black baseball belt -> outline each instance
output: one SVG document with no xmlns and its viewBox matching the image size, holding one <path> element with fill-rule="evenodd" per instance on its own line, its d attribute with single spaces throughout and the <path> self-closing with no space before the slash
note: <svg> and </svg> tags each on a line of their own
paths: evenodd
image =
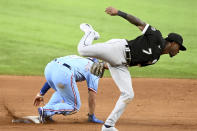
<svg viewBox="0 0 197 131">
<path fill-rule="evenodd" d="M 125 49 L 126 57 L 127 65 L 130 65 L 131 61 L 131 52 L 129 46 L 130 45 L 125 45 Z"/>
<path fill-rule="evenodd" d="M 71 71 L 71 66 L 65 63 L 62 64 L 61 62 L 57 61 L 57 59 L 53 60 L 57 63 L 62 65 L 70 69 Z"/>
</svg>

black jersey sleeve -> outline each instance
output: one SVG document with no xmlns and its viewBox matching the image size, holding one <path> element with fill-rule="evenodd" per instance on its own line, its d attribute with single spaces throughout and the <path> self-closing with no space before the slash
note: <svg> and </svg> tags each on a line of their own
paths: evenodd
<svg viewBox="0 0 197 131">
<path fill-rule="evenodd" d="M 147 29 L 151 26 L 148 24 L 147 23 L 144 29 L 143 28 L 142 34 L 144 34 L 149 30 Z"/>
<path fill-rule="evenodd" d="M 158 30 L 152 26 L 148 24 L 147 24 L 142 32 L 142 34 L 147 35 L 151 34 L 158 33 L 159 30 Z"/>
<path fill-rule="evenodd" d="M 148 27 L 145 27 L 145 28 L 142 33 L 144 33 L 144 35 L 148 38 L 150 42 L 150 46 L 153 47 L 158 46 L 156 45 L 161 45 L 163 37 L 162 36 L 161 32 L 155 28 L 150 25 L 147 24 Z"/>
</svg>

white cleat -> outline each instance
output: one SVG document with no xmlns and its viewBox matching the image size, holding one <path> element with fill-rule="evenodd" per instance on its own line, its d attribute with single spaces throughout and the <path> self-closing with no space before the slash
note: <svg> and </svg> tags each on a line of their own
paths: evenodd
<svg viewBox="0 0 197 131">
<path fill-rule="evenodd" d="M 95 34 L 94 40 L 98 40 L 100 37 L 100 36 L 98 32 L 94 31 L 94 36 Z"/>
<path fill-rule="evenodd" d="M 98 40 L 100 37 L 99 33 L 95 31 L 94 34 L 95 35 L 94 40 Z"/>
<path fill-rule="evenodd" d="M 81 25 L 80 23 L 80 29 L 85 32 L 93 31 L 94 30 L 91 25 L 86 23 L 82 23 Z"/>
<path fill-rule="evenodd" d="M 91 25 L 86 23 L 82 23 L 81 25 L 80 23 L 80 29 L 86 33 L 87 32 L 93 32 L 95 37 L 94 36 L 94 40 L 96 40 L 100 38 L 100 37 L 99 33 L 95 31 Z"/>
<path fill-rule="evenodd" d="M 119 130 L 114 127 L 107 128 L 103 125 L 102 127 L 102 131 L 117 131 Z"/>
</svg>

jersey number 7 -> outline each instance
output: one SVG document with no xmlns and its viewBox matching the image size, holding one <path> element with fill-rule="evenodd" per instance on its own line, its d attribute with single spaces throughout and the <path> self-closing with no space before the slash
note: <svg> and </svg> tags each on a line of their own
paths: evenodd
<svg viewBox="0 0 197 131">
<path fill-rule="evenodd" d="M 143 48 L 142 52 L 146 54 L 151 55 L 152 53 L 152 49 L 150 48 L 147 49 L 149 50 L 144 50 Z"/>
</svg>

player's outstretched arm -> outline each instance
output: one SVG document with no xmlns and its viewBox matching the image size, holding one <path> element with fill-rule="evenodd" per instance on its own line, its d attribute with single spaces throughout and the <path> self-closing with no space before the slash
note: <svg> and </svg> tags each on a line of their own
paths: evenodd
<svg viewBox="0 0 197 131">
<path fill-rule="evenodd" d="M 89 122 L 98 123 L 104 124 L 102 123 L 105 123 L 101 120 L 97 119 L 95 115 L 94 115 L 96 104 L 96 93 L 93 91 L 89 90 L 88 93 L 88 101 L 89 107 L 88 120 Z"/>
<path fill-rule="evenodd" d="M 142 21 L 138 18 L 130 14 L 128 14 L 119 10 L 116 10 L 118 9 L 111 7 L 107 7 L 109 8 L 106 8 L 105 12 L 110 15 L 112 16 L 116 16 L 116 15 L 120 16 L 128 21 L 132 24 L 136 25 L 142 32 L 144 28 L 145 28 L 146 24 L 146 23 Z"/>
</svg>

